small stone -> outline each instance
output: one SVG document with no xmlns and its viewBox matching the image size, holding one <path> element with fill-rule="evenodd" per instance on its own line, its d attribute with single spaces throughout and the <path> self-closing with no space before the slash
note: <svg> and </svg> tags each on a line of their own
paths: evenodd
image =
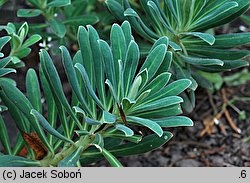
<svg viewBox="0 0 250 183">
<path fill-rule="evenodd" d="M 186 160 L 182 160 L 176 163 L 176 166 L 181 167 L 199 167 L 200 165 L 201 164 L 197 161 L 192 159 L 184 159 Z"/>
<path fill-rule="evenodd" d="M 250 150 L 249 152 L 250 147 L 250 143 L 249 142 L 247 143 L 243 143 L 241 147 L 241 151 L 243 155 L 250 157 Z"/>
<path fill-rule="evenodd" d="M 245 162 L 244 165 L 246 167 L 250 167 L 250 162 Z"/>
<path fill-rule="evenodd" d="M 157 165 L 160 167 L 164 167 L 168 165 L 170 160 L 171 159 L 161 156 L 159 156 L 157 160 L 159 164 Z"/>
<path fill-rule="evenodd" d="M 171 158 L 171 161 L 174 162 L 175 162 L 181 159 L 183 157 L 179 154 L 173 154 Z"/>
<path fill-rule="evenodd" d="M 212 164 L 214 166 L 224 166 L 224 161 L 223 157 L 219 156 L 215 156 L 211 158 Z"/>
</svg>

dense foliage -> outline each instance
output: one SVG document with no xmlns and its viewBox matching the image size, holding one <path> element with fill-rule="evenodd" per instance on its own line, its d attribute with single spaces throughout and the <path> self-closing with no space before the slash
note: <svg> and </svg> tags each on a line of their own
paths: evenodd
<svg viewBox="0 0 250 183">
<path fill-rule="evenodd" d="M 167 72 L 171 62 L 171 58 L 167 52 L 168 42 L 167 38 L 159 39 L 153 46 L 143 65 L 139 66 L 140 53 L 139 48 L 132 36 L 129 22 L 124 22 L 121 27 L 115 23 L 112 27 L 110 37 L 111 45 L 100 39 L 95 29 L 90 25 L 87 29 L 80 27 L 78 33 L 78 41 L 80 50 L 75 54 L 73 61 L 66 47 L 61 47 L 63 65 L 70 85 L 73 91 L 70 104 L 66 98 L 59 76 L 47 51 L 41 49 L 40 56 L 40 76 L 48 110 L 47 121 L 43 115 L 40 88 L 37 76 L 34 70 L 30 69 L 27 74 L 26 81 L 27 99 L 15 86 L 2 80 L 0 84 L 2 89 L 1 96 L 7 107 L 12 108 L 10 112 L 14 119 L 18 118 L 23 120 L 15 120 L 20 132 L 28 134 L 34 131 L 38 135 L 45 147 L 44 148 L 48 153 L 46 157 L 42 157 L 39 165 L 46 166 L 52 165 L 69 166 L 68 158 L 77 156 L 77 159 L 70 161 L 75 166 L 78 161 L 85 163 L 84 158 L 98 159 L 100 152 L 113 165 L 121 166 L 112 154 L 114 151 L 116 156 L 142 153 L 154 149 L 168 141 L 173 135 L 169 132 L 165 131 L 161 128 L 180 126 L 191 126 L 192 122 L 188 117 L 176 116 L 182 113 L 180 106 L 182 98 L 177 96 L 192 84 L 188 79 L 182 79 L 167 84 L 171 79 L 171 74 Z M 145 137 L 141 129 L 133 127 L 135 125 L 144 126 L 152 130 L 157 135 L 150 135 Z M 150 146 L 142 146 L 147 143 L 151 141 L 159 142 Z M 8 153 L 15 155 L 21 147 L 18 142 L 19 149 Z M 56 129 L 57 117 L 61 125 Z M 6 156 L 2 161 L 3 165 L 6 159 L 12 156 Z M 98 151 L 93 151 L 92 146 L 97 147 Z M 75 132 L 78 136 L 71 141 Z M 37 162 L 33 164 L 29 160 L 29 165 L 39 164 Z M 160 68 L 162 64 L 168 67 Z M 8 142 L 5 146 L 10 149 Z M 43 129 L 47 131 L 47 135 L 44 133 Z M 108 90 L 104 88 L 106 83 Z M 109 142 L 115 139 L 115 143 Z M 59 150 L 60 146 L 64 150 Z M 13 156 L 15 161 L 17 157 Z"/>
<path fill-rule="evenodd" d="M 250 0 L 236 0 L 232 1 L 222 0 L 183 0 L 179 1 L 173 0 L 141 0 L 137 3 L 133 2 L 130 4 L 128 0 L 106 0 L 105 2 L 109 10 L 120 20 L 128 19 L 135 31 L 143 37 L 153 43 L 162 36 L 167 36 L 170 41 L 170 49 L 173 53 L 173 62 L 171 71 L 176 79 L 189 78 L 192 82 L 190 88 L 191 92 L 182 95 L 185 101 L 184 109 L 190 113 L 195 105 L 194 92 L 199 85 L 206 88 L 211 87 L 210 77 L 209 73 L 225 71 L 229 71 L 236 68 L 247 66 L 249 63 L 241 59 L 248 56 L 250 52 L 246 50 L 238 50 L 234 48 L 250 42 L 250 33 L 238 33 L 214 36 L 213 34 L 209 33 L 212 28 L 228 23 L 238 17 L 246 11 L 250 4 Z M 144 43 L 141 47 L 146 47 Z"/>
<path fill-rule="evenodd" d="M 173 135 L 168 131 L 170 127 L 193 126 L 192 120 L 182 115 L 182 108 L 187 112 L 192 112 L 195 105 L 195 91 L 198 86 L 206 88 L 212 87 L 212 82 L 221 86 L 224 81 L 233 84 L 236 76 L 222 78 L 218 73 L 249 65 L 243 58 L 249 55 L 249 51 L 236 49 L 240 46 L 250 42 L 250 33 L 237 33 L 221 35 L 214 35 L 214 28 L 230 22 L 244 13 L 249 8 L 250 0 L 143 0 L 26 0 L 28 8 L 17 10 L 17 16 L 28 21 L 34 18 L 41 18 L 44 23 L 9 23 L 5 26 L 0 26 L 0 31 L 7 35 L 0 37 L 0 97 L 1 101 L 0 112 L 8 112 L 12 118 L 18 130 L 17 138 L 14 144 L 10 143 L 10 138 L 2 116 L 0 116 L 0 141 L 4 148 L 4 154 L 0 153 L 0 166 L 58 166 L 62 167 L 85 166 L 104 158 L 113 166 L 118 167 L 122 166 L 116 157 L 145 153 L 160 147 L 170 140 Z M 9 73 L 16 72 L 16 69 L 25 66 L 23 59 L 31 53 L 31 46 L 41 40 L 44 42 L 39 44 L 42 48 L 39 53 L 40 59 L 38 72 L 32 68 L 27 71 L 25 82 L 26 92 L 18 88 L 15 81 L 7 77 Z M 65 79 L 61 76 L 65 74 L 69 90 L 64 90 Z M 8 1 L 0 0 L 0 7 Z M 132 35 L 131 26 L 136 34 Z M 237 75 L 247 74 L 243 71 Z M 120 22 L 111 25 L 112 21 Z M 215 81 L 219 77 L 222 82 Z M 55 50 L 59 53 L 54 57 Z M 248 17 L 242 17 L 246 22 Z M 59 57 L 61 62 L 55 61 Z"/>
</svg>

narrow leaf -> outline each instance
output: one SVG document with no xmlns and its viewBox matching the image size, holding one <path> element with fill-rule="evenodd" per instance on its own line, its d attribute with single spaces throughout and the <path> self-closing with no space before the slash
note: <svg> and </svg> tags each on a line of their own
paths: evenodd
<svg viewBox="0 0 250 183">
<path fill-rule="evenodd" d="M 211 45 L 213 45 L 215 42 L 215 37 L 213 35 L 205 33 L 197 32 L 187 32 L 183 33 L 180 33 L 184 35 L 189 35 L 197 37 L 201 39 Z"/>
<path fill-rule="evenodd" d="M 76 64 L 75 65 L 75 66 L 79 71 L 80 72 L 86 87 L 90 95 L 99 107 L 103 110 L 105 110 L 104 106 L 103 105 L 96 95 L 92 87 L 86 71 L 84 67 L 80 64 L 78 63 Z"/>
<path fill-rule="evenodd" d="M 191 119 L 187 117 L 181 116 L 174 116 L 170 117 L 161 119 L 153 120 L 154 121 L 162 127 L 171 127 L 186 126 L 193 126 L 193 123 Z"/>
<path fill-rule="evenodd" d="M 82 151 L 82 147 L 80 147 L 82 146 L 78 147 L 75 151 L 65 158 L 59 162 L 58 167 L 76 167 L 77 165 L 78 160 L 80 159 L 80 155 Z"/>
<path fill-rule="evenodd" d="M 132 130 L 129 128 L 125 126 L 120 124 L 116 124 L 115 127 L 117 130 L 124 132 L 124 133 L 126 137 L 133 136 L 134 134 L 133 130 Z"/>
<path fill-rule="evenodd" d="M 115 123 L 116 121 L 116 116 L 106 111 L 103 111 L 103 119 L 104 123 L 111 124 Z"/>
<path fill-rule="evenodd" d="M 141 68 L 140 71 L 144 70 L 146 68 L 148 71 L 148 80 L 150 80 L 154 75 L 157 71 L 163 61 L 167 51 L 167 49 L 166 45 L 162 44 L 158 46 L 148 55 L 148 56 L 145 62 Z"/>
<path fill-rule="evenodd" d="M 0 140 L 7 154 L 11 155 L 12 153 L 10 143 L 10 141 L 7 129 L 5 124 L 1 115 L 0 116 Z"/>
<path fill-rule="evenodd" d="M 29 69 L 26 76 L 26 83 L 27 97 L 31 103 L 34 108 L 35 109 L 41 113 L 42 111 L 41 95 L 40 90 L 39 82 L 35 71 L 34 69 Z"/>
<path fill-rule="evenodd" d="M 17 156 L 7 155 L 4 155 L 0 156 L 0 166 L 3 167 L 32 167 L 41 166 L 40 162 L 38 161 L 36 161 L 32 160 Z"/>
<path fill-rule="evenodd" d="M 224 62 L 222 60 L 216 59 L 199 58 L 185 56 L 180 54 L 179 54 L 183 61 L 190 64 L 194 65 L 198 65 L 207 66 L 214 65 L 223 66 Z"/>
<path fill-rule="evenodd" d="M 151 120 L 137 117 L 133 116 L 127 116 L 127 120 L 132 123 L 141 125 L 146 127 L 152 130 L 153 131 L 160 137 L 163 135 L 163 131 L 161 127 L 156 123 Z"/>
<path fill-rule="evenodd" d="M 50 7 L 60 7 L 67 6 L 71 4 L 71 0 L 53 0 L 49 2 L 48 5 Z"/>
<path fill-rule="evenodd" d="M 17 12 L 17 16 L 20 17 L 35 17 L 40 15 L 41 14 L 41 10 L 37 9 L 19 9 Z"/>
<path fill-rule="evenodd" d="M 105 158 L 107 159 L 111 166 L 116 167 L 122 167 L 122 164 L 114 157 L 116 156 L 113 156 L 110 152 L 105 149 L 103 149 L 102 153 Z"/>
<path fill-rule="evenodd" d="M 60 21 L 53 18 L 54 19 L 52 19 L 49 21 L 51 29 L 51 30 L 54 34 L 60 38 L 63 38 L 65 36 L 66 32 L 66 28 L 64 24 Z"/>
<path fill-rule="evenodd" d="M 74 145 L 74 142 L 71 140 L 67 138 L 62 135 L 56 130 L 52 127 L 51 126 L 43 116 L 37 111 L 33 109 L 32 109 L 30 113 L 31 114 L 38 120 L 43 128 L 49 133 L 60 139 L 73 145 Z"/>
</svg>

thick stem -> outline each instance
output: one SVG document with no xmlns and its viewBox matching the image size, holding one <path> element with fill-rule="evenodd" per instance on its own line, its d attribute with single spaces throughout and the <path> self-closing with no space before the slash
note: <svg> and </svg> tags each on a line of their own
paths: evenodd
<svg viewBox="0 0 250 183">
<path fill-rule="evenodd" d="M 94 136 L 84 136 L 86 137 L 81 137 L 79 141 L 73 146 L 69 147 L 68 149 L 64 150 L 52 157 L 49 157 L 41 161 L 41 165 L 42 167 L 53 166 L 57 166 L 59 162 L 65 158 L 66 157 L 73 153 L 79 146 L 82 146 L 84 151 L 86 149 L 87 149 L 91 143 L 94 139 Z"/>
</svg>

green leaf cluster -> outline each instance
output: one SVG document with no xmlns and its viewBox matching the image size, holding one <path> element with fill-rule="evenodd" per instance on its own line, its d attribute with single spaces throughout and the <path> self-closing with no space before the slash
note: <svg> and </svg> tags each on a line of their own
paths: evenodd
<svg viewBox="0 0 250 183">
<path fill-rule="evenodd" d="M 29 31 L 29 27 L 27 23 L 25 21 L 24 25 L 23 23 L 19 29 L 15 28 L 17 27 L 12 23 L 9 23 L 5 26 L 0 26 L 0 31 L 6 30 L 4 31 L 6 31 L 8 35 L 0 38 L 0 63 L 1 61 L 0 68 L 0 73 L 1 71 L 0 77 L 1 77 L 11 72 L 15 72 L 15 68 L 19 68 L 24 66 L 25 65 L 23 61 L 20 59 L 22 59 L 31 53 L 31 48 L 29 47 L 41 40 L 41 36 L 37 34 L 34 34 L 29 37 L 28 36 Z M 2 49 L 7 43 L 9 43 L 11 48 L 9 49 L 11 50 L 8 56 L 4 55 L 1 51 Z M 9 67 L 12 69 L 6 68 L 4 67 Z"/>
<path fill-rule="evenodd" d="M 248 66 L 248 62 L 242 59 L 250 54 L 249 50 L 239 50 L 235 48 L 250 42 L 250 33 L 237 33 L 221 35 L 213 35 L 207 32 L 213 28 L 231 22 L 245 12 L 249 8 L 250 0 L 231 0 L 233 1 L 221 0 L 212 1 L 204 0 L 140 0 L 136 3 L 132 1 L 126 0 L 117 1 L 113 0 L 106 0 L 105 3 L 110 12 L 119 20 L 128 20 L 136 32 L 144 38 L 153 43 L 163 36 L 169 37 L 169 49 L 173 54 L 173 63 L 171 67 L 171 72 L 176 79 L 190 79 L 192 83 L 189 88 L 192 92 L 183 94 L 184 105 L 186 112 L 191 112 L 195 105 L 194 92 L 198 85 L 207 88 L 213 87 L 210 80 L 197 73 L 201 71 L 208 73 L 215 73 L 225 71 L 229 71 L 236 68 Z M 141 46 L 148 52 L 147 47 L 144 42 Z"/>
<path fill-rule="evenodd" d="M 96 24 L 99 20 L 98 16 L 88 13 L 92 8 L 95 2 L 96 1 L 90 0 L 45 0 L 27 0 L 31 5 L 31 9 L 19 9 L 16 16 L 26 18 L 31 18 L 39 16 L 43 16 L 46 22 L 42 24 L 30 24 L 31 30 L 34 32 L 39 32 L 45 38 L 49 38 L 49 43 L 51 38 L 56 40 L 60 40 L 66 37 L 72 41 L 76 41 L 76 35 L 78 26 L 81 25 Z M 50 31 L 48 32 L 45 31 L 48 27 Z"/>
<path fill-rule="evenodd" d="M 38 135 L 48 152 L 42 160 L 38 161 L 34 159 L 34 153 L 21 137 L 14 147 L 10 147 L 8 133 L 2 133 L 1 141 L 6 148 L 7 155 L 0 156 L 1 166 L 76 166 L 91 163 L 103 157 L 113 166 L 122 166 L 116 157 L 144 153 L 157 148 L 166 143 L 173 135 L 165 129 L 170 127 L 185 126 L 192 126 L 193 122 L 187 117 L 179 116 L 182 112 L 180 104 L 184 101 L 179 95 L 185 91 L 191 84 L 191 80 L 185 79 L 173 80 L 169 71 L 172 59 L 172 53 L 168 51 L 169 41 L 167 37 L 163 37 L 155 42 L 142 65 L 140 63 L 140 53 L 139 48 L 132 35 L 129 22 L 125 21 L 121 26 L 114 24 L 111 29 L 110 42 L 101 40 L 96 30 L 90 25 L 86 27 L 80 26 L 78 32 L 79 51 L 72 58 L 66 47 L 61 46 L 62 63 L 72 92 L 69 102 L 68 94 L 63 91 L 62 83 L 57 70 L 48 52 L 43 49 L 40 53 L 40 61 L 39 76 L 41 83 L 41 87 L 37 75 L 33 68 L 29 70 L 26 77 L 26 96 L 16 87 L 5 81 L 0 81 L 1 90 L 0 95 L 14 120 L 19 131 L 19 136 L 22 131 L 28 134 L 34 132 Z M 27 160 L 23 159 L 16 156 L 25 145 L 29 151 Z M 152 135 L 144 135 L 142 126 L 152 130 Z M 42 103 L 41 88 L 46 102 Z M 12 164 L 16 160 L 21 163 Z"/>
<path fill-rule="evenodd" d="M 170 140 L 173 135 L 168 131 L 170 127 L 193 126 L 193 121 L 187 117 L 181 115 L 183 109 L 187 112 L 191 112 L 195 106 L 195 90 L 199 87 L 220 89 L 223 83 L 229 86 L 235 86 L 246 83 L 249 79 L 249 72 L 245 70 L 223 78 L 219 73 L 248 65 L 244 58 L 248 56 L 250 51 L 236 49 L 250 42 L 250 33 L 235 33 L 220 35 L 214 35 L 212 29 L 232 21 L 243 14 L 249 8 L 250 0 L 138 0 L 106 0 L 102 1 L 90 0 L 28 0 L 29 9 L 20 9 L 17 13 L 18 17 L 28 18 L 41 17 L 46 21 L 42 24 L 29 24 L 25 23 L 21 25 L 10 23 L 5 26 L 0 26 L 0 31 L 5 30 L 7 35 L 0 38 L 0 98 L 3 105 L 0 105 L 0 113 L 8 111 L 18 129 L 17 139 L 14 144 L 10 144 L 10 139 L 2 116 L 0 114 L 0 141 L 4 148 L 5 154 L 0 153 L 0 166 L 53 166 L 66 167 L 85 166 L 104 158 L 113 166 L 118 167 L 123 166 L 116 157 L 145 153 L 160 147 Z M 16 72 L 16 68 L 24 66 L 22 59 L 31 53 L 30 46 L 44 38 L 40 46 L 44 47 L 39 54 L 40 60 L 38 73 L 33 69 L 28 70 L 25 81 L 26 90 L 24 94 L 16 86 L 14 81 L 5 77 L 8 73 Z M 58 45 L 68 45 L 64 43 L 69 43 L 73 45 L 73 51 L 65 46 L 60 46 L 61 60 L 63 71 L 59 70 L 47 48 L 54 44 L 53 50 Z M 37 136 L 35 143 L 39 144 L 46 155 L 38 159 L 37 152 L 25 138 L 25 136 Z M 113 16 L 106 11 L 99 12 L 100 1 L 104 3 Z M 60 75 L 64 72 L 69 90 L 64 91 L 65 86 L 64 79 Z M 10 45 L 10 53 L 6 54 L 4 48 L 6 44 Z M 114 17 L 122 23 L 110 25 Z M 246 117 L 244 111 L 238 111 L 241 119 Z M 27 149 L 27 155 L 19 156 L 23 149 Z M 103 21 L 94 28 L 92 25 L 97 23 L 101 17 Z M 243 20 L 248 23 L 250 17 L 242 16 Z M 132 27 L 137 34 L 135 38 L 132 34 Z M 28 37 L 29 32 L 40 33 L 32 35 Z M 233 105 L 233 101 L 229 101 L 229 105 Z M 0 1 L 0 6 L 6 1 Z"/>
</svg>

